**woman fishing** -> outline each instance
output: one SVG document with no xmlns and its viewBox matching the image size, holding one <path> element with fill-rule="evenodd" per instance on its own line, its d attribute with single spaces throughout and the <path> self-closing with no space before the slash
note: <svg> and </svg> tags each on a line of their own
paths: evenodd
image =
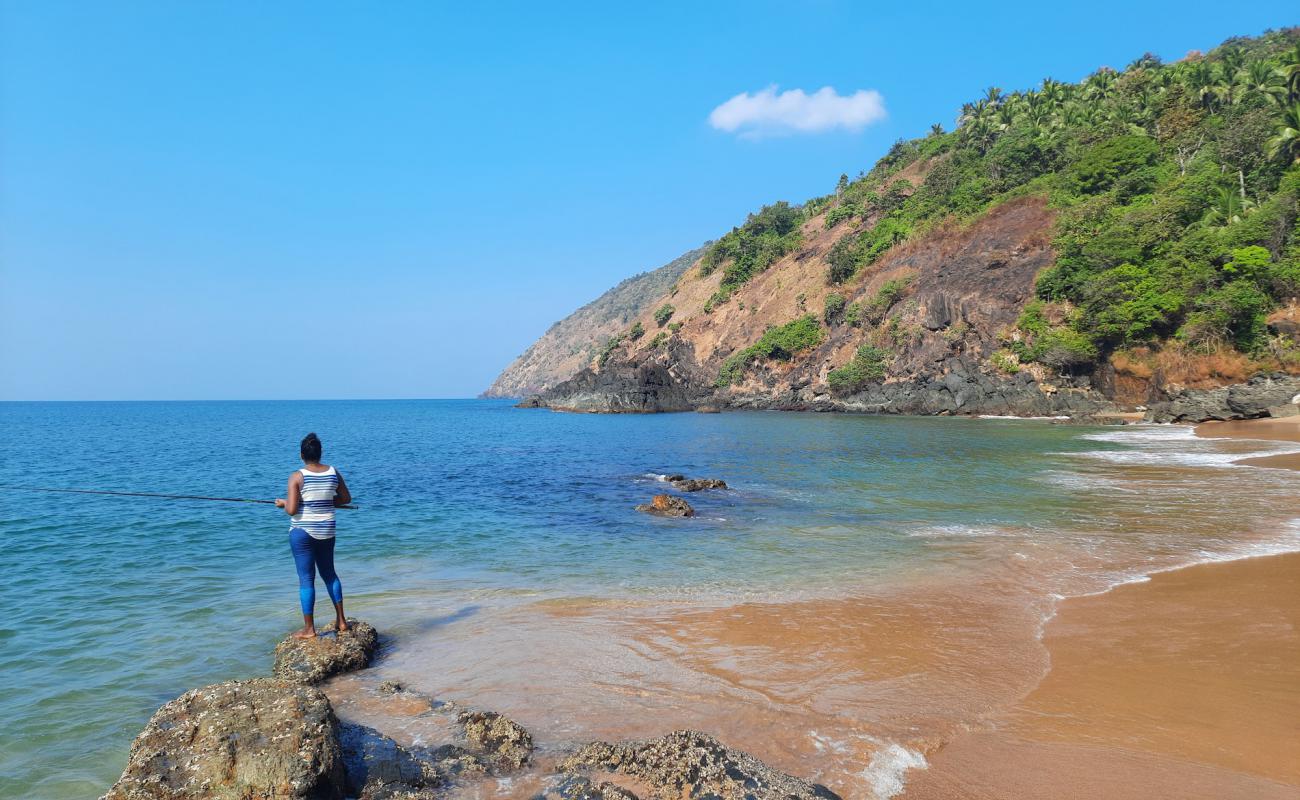
<svg viewBox="0 0 1300 800">
<path fill-rule="evenodd" d="M 317 635 L 314 624 L 315 572 L 319 571 L 336 611 L 335 629 L 339 632 L 347 631 L 348 627 L 343 608 L 341 583 L 334 568 L 335 526 L 335 507 L 351 503 L 351 496 L 343 478 L 334 467 L 321 463 L 322 451 L 321 441 L 315 433 L 310 433 L 301 441 L 300 452 L 304 467 L 289 475 L 286 499 L 276 499 L 275 504 L 291 516 L 290 544 L 300 583 L 300 601 L 304 622 L 303 628 L 292 635 L 296 638 L 311 639 Z"/>
</svg>

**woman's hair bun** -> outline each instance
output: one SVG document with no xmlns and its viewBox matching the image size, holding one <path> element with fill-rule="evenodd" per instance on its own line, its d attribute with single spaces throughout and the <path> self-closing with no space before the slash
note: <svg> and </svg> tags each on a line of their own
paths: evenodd
<svg viewBox="0 0 1300 800">
<path fill-rule="evenodd" d="M 318 461 L 322 453 L 322 448 L 320 440 L 316 433 L 311 432 L 302 439 L 300 446 L 300 454 L 305 460 L 312 461 Z"/>
</svg>

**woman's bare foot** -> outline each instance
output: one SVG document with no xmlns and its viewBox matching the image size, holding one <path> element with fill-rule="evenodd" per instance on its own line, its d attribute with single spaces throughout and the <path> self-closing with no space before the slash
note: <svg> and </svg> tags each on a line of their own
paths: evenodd
<svg viewBox="0 0 1300 800">
<path fill-rule="evenodd" d="M 291 634 L 292 638 L 299 639 L 312 639 L 316 638 L 317 634 L 314 628 L 306 627 Z"/>
<path fill-rule="evenodd" d="M 335 627 L 336 632 L 342 633 L 351 630 L 345 618 L 340 617 L 336 620 Z"/>
</svg>

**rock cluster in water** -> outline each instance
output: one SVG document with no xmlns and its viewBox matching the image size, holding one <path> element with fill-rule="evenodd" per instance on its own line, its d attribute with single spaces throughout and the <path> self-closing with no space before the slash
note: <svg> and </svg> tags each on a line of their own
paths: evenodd
<svg viewBox="0 0 1300 800">
<path fill-rule="evenodd" d="M 685 499 L 666 494 L 657 494 L 652 499 L 652 503 L 635 506 L 635 510 L 659 516 L 674 517 L 692 517 L 695 513 L 693 508 Z"/>
<path fill-rule="evenodd" d="M 703 490 L 720 489 L 728 489 L 727 483 L 719 479 L 709 478 L 692 479 L 680 474 L 673 474 L 663 477 L 668 482 L 676 489 L 684 492 L 695 492 Z"/>
<path fill-rule="evenodd" d="M 513 774 L 531 763 L 534 750 L 533 736 L 515 721 L 491 711 L 462 711 L 453 703 L 439 703 L 388 680 L 379 685 L 379 693 L 409 695 L 434 712 L 454 713 L 466 746 L 406 747 L 373 727 L 338 720 L 327 696 L 314 685 L 327 677 L 367 666 L 379 642 L 373 626 L 349 619 L 353 632 L 317 640 L 287 639 L 276 648 L 275 677 L 226 682 L 190 691 L 160 708 L 133 744 L 127 767 L 102 800 L 280 800 L 434 800 L 444 796 L 451 782 Z M 632 780 L 647 799 L 692 798 L 700 800 L 803 800 L 837 798 L 829 789 L 774 770 L 749 754 L 732 750 L 704 733 L 681 731 L 644 742 L 587 744 L 569 755 L 546 780 L 537 800 L 642 800 L 634 791 L 612 779 Z"/>
<path fill-rule="evenodd" d="M 589 743 L 561 763 L 562 770 L 578 773 L 595 770 L 627 775 L 650 787 L 655 798 L 718 798 L 722 800 L 759 800 L 767 798 L 786 800 L 826 800 L 839 797 L 828 789 L 773 769 L 751 755 L 727 747 L 709 735 L 695 731 L 677 731 L 653 740 L 614 744 L 602 742 Z"/>
</svg>

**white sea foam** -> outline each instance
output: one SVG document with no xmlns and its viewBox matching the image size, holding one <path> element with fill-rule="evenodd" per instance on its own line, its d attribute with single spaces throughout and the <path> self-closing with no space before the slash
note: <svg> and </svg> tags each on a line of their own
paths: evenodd
<svg viewBox="0 0 1300 800">
<path fill-rule="evenodd" d="M 1006 536 L 1013 532 L 1008 528 L 992 526 L 978 526 L 959 524 L 949 524 L 923 527 L 910 531 L 907 535 L 918 538 L 973 537 Z"/>
<path fill-rule="evenodd" d="M 882 744 L 872 755 L 868 765 L 860 774 L 870 786 L 876 798 L 880 800 L 887 800 L 901 794 L 904 788 L 906 771 L 926 768 L 928 764 L 923 754 L 893 742 Z"/>
<path fill-rule="evenodd" d="M 1197 437 L 1191 427 L 1143 425 L 1129 427 L 1119 430 L 1084 434 L 1080 438 L 1085 440 L 1132 445 L 1132 449 L 1112 450 L 1093 450 L 1059 454 L 1128 465 L 1211 466 L 1241 466 L 1235 463 L 1243 459 L 1284 454 L 1300 453 L 1300 447 L 1293 443 L 1258 440 L 1229 440 L 1239 445 L 1249 441 L 1251 450 L 1224 449 L 1224 440 Z"/>
</svg>

